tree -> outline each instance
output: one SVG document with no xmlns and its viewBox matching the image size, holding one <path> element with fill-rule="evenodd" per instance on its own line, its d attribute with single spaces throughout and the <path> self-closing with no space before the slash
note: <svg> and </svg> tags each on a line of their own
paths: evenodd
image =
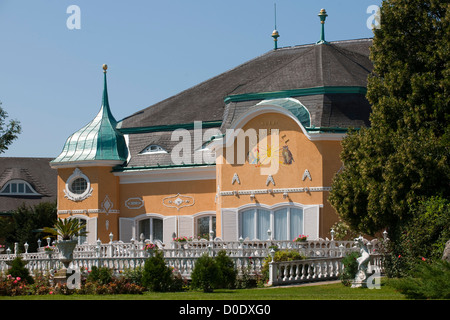
<svg viewBox="0 0 450 320">
<path fill-rule="evenodd" d="M 0 219 L 0 238 L 5 239 L 7 246 L 12 249 L 15 242 L 19 243 L 19 248 L 23 253 L 23 246 L 25 242 L 29 244 L 28 252 L 35 252 L 37 249 L 37 242 L 43 235 L 41 229 L 49 225 L 53 225 L 57 219 L 57 213 L 56 202 L 43 202 L 31 207 L 27 206 L 24 204 L 15 210 L 12 214 L 11 218 Z"/>
<path fill-rule="evenodd" d="M 449 6 L 445 1 L 431 0 L 384 0 L 381 9 L 381 23 L 379 29 L 374 29 L 374 38 L 370 56 L 374 66 L 373 73 L 369 76 L 367 98 L 373 107 L 370 117 L 371 127 L 350 132 L 342 143 L 343 148 L 341 157 L 345 168 L 334 178 L 329 200 L 342 220 L 354 230 L 372 235 L 384 228 L 393 230 L 412 217 L 410 207 L 433 196 L 439 196 L 445 199 L 449 198 L 450 184 L 449 148 L 450 144 L 449 107 L 450 56 L 449 37 L 450 31 L 448 10 Z M 396 232 L 389 232 L 392 241 Z"/>
<path fill-rule="evenodd" d="M 17 138 L 17 135 L 21 133 L 21 127 L 19 122 L 15 120 L 12 120 L 8 123 L 6 123 L 6 118 L 8 117 L 7 112 L 2 109 L 2 104 L 0 101 L 0 154 L 7 150 L 9 145 Z"/>
</svg>

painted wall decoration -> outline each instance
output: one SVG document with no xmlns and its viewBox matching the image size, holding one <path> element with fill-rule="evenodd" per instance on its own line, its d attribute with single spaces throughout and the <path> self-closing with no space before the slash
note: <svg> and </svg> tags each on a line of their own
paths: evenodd
<svg viewBox="0 0 450 320">
<path fill-rule="evenodd" d="M 177 195 L 173 196 L 165 197 L 163 200 L 163 205 L 170 208 L 175 208 L 179 211 L 181 208 L 189 206 L 193 206 L 195 202 L 194 198 L 190 196 L 181 195 L 178 193 Z"/>
<path fill-rule="evenodd" d="M 133 197 L 135 198 L 130 198 L 125 201 L 125 205 L 128 209 L 135 210 L 142 208 L 144 205 L 144 201 L 142 198 L 138 197 Z"/>
<path fill-rule="evenodd" d="M 113 206 L 113 204 L 111 200 L 110 200 L 108 195 L 106 195 L 105 198 L 101 204 L 101 208 L 108 214 L 112 208 Z"/>
<path fill-rule="evenodd" d="M 306 178 L 309 178 L 310 181 L 312 181 L 312 178 L 310 173 L 308 169 L 306 169 L 302 177 L 302 181 L 305 181 Z"/>
<path fill-rule="evenodd" d="M 239 174 L 235 173 L 232 179 L 232 184 L 233 186 L 236 181 L 239 185 L 240 184 L 240 180 L 238 175 Z"/>
<path fill-rule="evenodd" d="M 269 136 L 264 139 L 260 140 L 258 139 L 259 143 L 251 150 L 248 153 L 247 159 L 250 164 L 253 164 L 257 167 L 264 165 L 270 164 L 271 161 L 279 161 L 279 163 L 286 165 L 290 165 L 294 162 L 294 158 L 290 149 L 288 145 L 289 140 L 285 134 L 280 137 L 284 144 L 281 148 L 274 148 L 268 144 Z"/>
<path fill-rule="evenodd" d="M 269 175 L 267 178 L 266 182 L 266 186 L 268 186 L 271 182 L 275 187 L 275 184 L 274 179 L 272 175 Z"/>
</svg>

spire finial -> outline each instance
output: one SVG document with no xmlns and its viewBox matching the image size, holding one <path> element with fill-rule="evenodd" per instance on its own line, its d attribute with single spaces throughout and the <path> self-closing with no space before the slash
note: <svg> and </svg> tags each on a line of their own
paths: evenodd
<svg viewBox="0 0 450 320">
<path fill-rule="evenodd" d="M 103 69 L 105 74 L 107 72 L 107 68 L 108 68 L 107 64 L 103 64 Z"/>
<path fill-rule="evenodd" d="M 324 27 L 326 18 L 328 16 L 325 9 L 322 8 L 319 13 L 318 16 L 319 16 L 322 28 L 321 33 L 321 37 L 317 44 L 320 44 L 327 43 L 325 40 L 325 31 Z"/>
<path fill-rule="evenodd" d="M 275 24 L 275 26 L 274 31 L 273 31 L 271 36 L 274 38 L 274 48 L 276 51 L 278 47 L 277 45 L 278 37 L 280 37 L 280 36 L 277 30 L 276 21 L 276 2 L 274 5 Z"/>
</svg>

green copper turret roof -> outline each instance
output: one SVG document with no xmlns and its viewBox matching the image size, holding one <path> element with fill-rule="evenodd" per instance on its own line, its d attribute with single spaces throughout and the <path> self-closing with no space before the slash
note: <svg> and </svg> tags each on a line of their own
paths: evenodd
<svg viewBox="0 0 450 320">
<path fill-rule="evenodd" d="M 104 64 L 104 86 L 101 109 L 95 118 L 85 126 L 73 134 L 68 138 L 60 155 L 51 162 L 54 164 L 72 162 L 101 160 L 116 161 L 126 161 L 128 156 L 128 151 L 124 136 L 116 128 L 117 122 L 111 112 L 108 99 L 106 72 L 107 66 Z"/>
</svg>

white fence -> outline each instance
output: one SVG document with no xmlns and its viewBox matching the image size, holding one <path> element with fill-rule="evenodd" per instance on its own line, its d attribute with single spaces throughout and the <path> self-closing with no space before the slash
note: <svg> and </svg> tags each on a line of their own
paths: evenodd
<svg viewBox="0 0 450 320">
<path fill-rule="evenodd" d="M 251 276 L 260 273 L 266 258 L 274 247 L 279 250 L 288 249 L 293 249 L 310 259 L 289 263 L 282 263 L 274 270 L 289 270 L 280 277 L 278 271 L 272 271 L 273 284 L 278 284 L 296 281 L 313 281 L 333 277 L 337 277 L 341 269 L 340 258 L 357 249 L 353 241 L 311 240 L 304 242 L 282 241 L 251 241 L 247 240 L 233 241 L 224 241 L 217 238 L 213 240 L 189 241 L 184 243 L 173 242 L 167 246 L 159 242 L 154 243 L 163 253 L 166 264 L 172 267 L 184 277 L 189 278 L 196 261 L 200 257 L 205 253 L 214 256 L 221 250 L 225 250 L 234 263 L 239 272 L 246 270 Z M 117 274 L 126 270 L 142 267 L 151 253 L 144 248 L 149 241 L 133 241 L 129 243 L 115 242 L 111 241 L 105 244 L 99 241 L 92 245 L 79 245 L 75 248 L 70 268 L 75 269 L 83 268 L 89 270 L 94 266 L 111 268 Z M 17 243 L 13 253 L 9 248 L 6 254 L 0 254 L 0 272 L 5 272 L 14 258 L 18 256 L 22 257 L 31 273 L 38 272 L 54 272 L 62 267 L 57 248 L 52 252 L 46 252 L 42 247 L 35 253 L 18 253 Z M 376 240 L 367 242 L 368 251 L 375 256 L 381 252 L 381 243 Z"/>
</svg>

